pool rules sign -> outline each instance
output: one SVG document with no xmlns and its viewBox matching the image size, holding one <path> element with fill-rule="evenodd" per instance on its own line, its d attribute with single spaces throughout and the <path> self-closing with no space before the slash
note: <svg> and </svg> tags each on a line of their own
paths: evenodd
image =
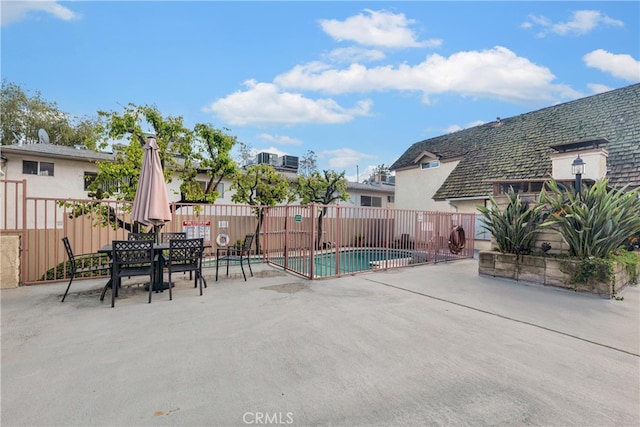
<svg viewBox="0 0 640 427">
<path fill-rule="evenodd" d="M 211 245 L 211 221 L 204 221 L 188 220 L 182 222 L 182 231 L 186 233 L 186 238 L 203 238 L 204 245 Z"/>
</svg>

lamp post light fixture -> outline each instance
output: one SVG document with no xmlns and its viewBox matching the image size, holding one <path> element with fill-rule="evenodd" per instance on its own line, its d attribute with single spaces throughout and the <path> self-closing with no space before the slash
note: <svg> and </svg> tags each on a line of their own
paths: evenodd
<svg viewBox="0 0 640 427">
<path fill-rule="evenodd" d="M 585 169 L 585 165 L 584 161 L 580 158 L 579 154 L 576 159 L 572 162 L 572 174 L 575 175 L 575 188 L 578 195 L 581 193 L 582 179 L 582 174 L 584 174 Z"/>
</svg>

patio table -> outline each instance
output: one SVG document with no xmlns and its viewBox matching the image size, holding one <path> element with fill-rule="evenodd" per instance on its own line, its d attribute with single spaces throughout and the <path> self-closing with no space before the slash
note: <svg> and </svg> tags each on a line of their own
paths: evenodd
<svg viewBox="0 0 640 427">
<path fill-rule="evenodd" d="M 161 256 L 154 257 L 154 263 L 157 268 L 153 285 L 153 291 L 159 292 L 169 288 L 170 284 L 167 282 L 163 282 L 163 277 L 162 270 L 163 268 Z M 154 254 L 158 255 L 162 253 L 162 251 L 169 249 L 169 243 L 154 243 L 153 246 Z M 99 253 L 107 253 L 112 259 L 113 255 L 113 249 L 112 244 L 106 244 L 97 251 Z M 113 277 L 111 277 L 104 287 L 100 300 L 103 300 L 108 288 L 113 288 Z M 116 297 L 118 294 L 118 289 L 112 289 Z"/>
<path fill-rule="evenodd" d="M 157 268 L 153 285 L 153 290 L 159 292 L 168 289 L 171 284 L 163 281 L 163 269 L 162 252 L 170 249 L 170 245 L 167 241 L 166 243 L 154 243 L 153 246 L 154 254 L 159 256 L 154 256 L 154 262 Z M 105 285 L 102 292 L 100 300 L 103 302 L 107 289 L 111 288 L 116 297 L 118 294 L 118 290 L 113 288 L 113 277 L 110 277 L 109 281 Z M 97 251 L 99 253 L 107 253 L 112 259 L 113 255 L 113 249 L 112 244 L 106 244 Z M 211 249 L 211 244 L 204 244 L 204 249 Z"/>
</svg>

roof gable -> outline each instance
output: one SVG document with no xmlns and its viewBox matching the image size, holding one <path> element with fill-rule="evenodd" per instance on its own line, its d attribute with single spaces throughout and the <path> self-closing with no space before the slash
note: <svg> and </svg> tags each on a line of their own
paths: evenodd
<svg viewBox="0 0 640 427">
<path fill-rule="evenodd" d="M 451 157 L 464 156 L 434 196 L 434 200 L 491 195 L 491 180 L 545 179 L 551 174 L 552 166 L 550 155 L 554 145 L 587 139 L 606 138 L 609 155 L 607 162 L 609 179 L 612 185 L 620 186 L 628 184 L 633 188 L 640 187 L 640 83 L 630 86 L 508 118 L 415 143 L 391 166 L 392 171 L 415 166 L 414 159 L 422 152 L 426 151 L 440 154 L 444 160 Z"/>
</svg>

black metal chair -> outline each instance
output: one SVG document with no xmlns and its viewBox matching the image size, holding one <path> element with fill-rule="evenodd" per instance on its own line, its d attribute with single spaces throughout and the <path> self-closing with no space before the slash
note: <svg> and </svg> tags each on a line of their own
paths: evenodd
<svg viewBox="0 0 640 427">
<path fill-rule="evenodd" d="M 173 239 L 169 241 L 170 246 L 166 266 L 168 273 L 169 282 L 171 283 L 171 274 L 177 272 L 186 272 L 195 273 L 194 288 L 200 285 L 200 295 L 203 295 L 203 282 L 206 289 L 207 285 L 202 273 L 202 261 L 204 249 L 203 242 L 203 238 L 194 238 L 192 239 Z"/>
<path fill-rule="evenodd" d="M 178 239 L 186 239 L 186 232 L 162 232 L 160 235 L 160 243 L 169 244 L 171 240 Z M 168 260 L 168 252 L 164 251 L 161 255 L 162 257 L 163 264 L 161 267 L 162 269 Z M 189 278 L 192 279 L 192 270 L 189 273 Z"/>
<path fill-rule="evenodd" d="M 216 282 L 218 279 L 218 270 L 220 261 L 226 261 L 226 271 L 227 277 L 229 272 L 229 262 L 239 262 L 241 267 L 244 279 L 246 282 L 246 276 L 243 265 L 243 264 L 246 259 L 252 278 L 253 274 L 250 262 L 251 248 L 255 234 L 247 234 L 241 247 L 239 248 L 234 247 L 222 248 L 218 248 L 216 252 Z"/>
<path fill-rule="evenodd" d="M 120 286 L 120 282 L 123 277 L 142 276 L 149 276 L 150 280 L 149 287 L 149 304 L 151 301 L 154 285 L 155 273 L 153 240 L 116 240 L 112 241 L 113 255 L 112 290 L 112 306 L 114 305 L 115 291 Z M 170 301 L 172 299 L 171 288 L 169 288 Z"/>
<path fill-rule="evenodd" d="M 186 232 L 162 232 L 161 235 L 161 243 L 170 243 L 171 240 L 178 239 L 186 239 Z"/>
<path fill-rule="evenodd" d="M 111 267 L 109 257 L 105 254 L 94 253 L 79 255 L 74 255 L 69 241 L 67 237 L 62 238 L 62 239 L 70 264 L 70 280 L 61 301 L 64 302 L 73 281 L 76 276 L 98 276 L 103 274 L 101 273 L 110 271 Z"/>
<path fill-rule="evenodd" d="M 150 240 L 154 242 L 155 242 L 157 236 L 153 233 L 129 233 L 128 236 L 128 240 Z"/>
</svg>

